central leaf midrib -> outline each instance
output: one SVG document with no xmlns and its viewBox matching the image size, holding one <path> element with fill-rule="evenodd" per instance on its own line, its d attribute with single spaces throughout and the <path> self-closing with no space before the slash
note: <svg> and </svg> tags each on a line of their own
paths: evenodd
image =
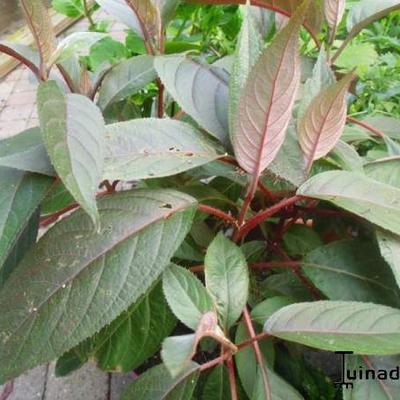
<svg viewBox="0 0 400 400">
<path fill-rule="evenodd" d="M 41 303 L 33 307 L 37 309 L 35 312 L 28 315 L 14 330 L 12 334 L 13 335 L 20 330 L 21 327 L 32 317 L 36 318 L 43 306 L 45 306 L 51 298 L 57 294 L 62 288 L 63 285 L 68 285 L 79 277 L 79 275 L 85 271 L 87 267 L 88 267 L 96 261 L 117 246 L 132 236 L 141 232 L 147 227 L 164 219 L 171 211 L 168 212 L 143 225 L 138 229 L 132 232 L 131 231 L 120 240 L 114 243 L 105 249 L 100 253 L 96 256 L 86 261 L 84 265 L 74 274 L 70 277 L 59 284 Z M 190 202 L 185 208 L 183 204 L 172 212 L 175 214 L 190 207 Z"/>
</svg>

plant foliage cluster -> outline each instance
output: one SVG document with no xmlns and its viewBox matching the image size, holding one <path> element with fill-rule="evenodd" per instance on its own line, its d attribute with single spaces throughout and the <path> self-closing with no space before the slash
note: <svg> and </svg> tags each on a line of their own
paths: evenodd
<svg viewBox="0 0 400 400">
<path fill-rule="evenodd" d="M 400 398 L 399 386 L 383 380 L 355 380 L 353 388 L 336 391 L 329 376 L 309 361 L 310 349 L 353 351 L 348 363 L 376 369 L 400 365 L 400 120 L 386 115 L 399 113 L 395 92 L 373 86 L 385 78 L 375 76 L 398 69 L 397 41 L 377 40 L 381 58 L 370 42 L 396 28 L 400 1 L 290 0 L 256 0 L 246 4 L 233 0 L 200 0 L 195 4 L 180 4 L 175 0 L 97 0 L 98 6 L 129 29 L 125 43 L 119 43 L 107 35 L 107 21 L 95 22 L 90 3 L 83 0 L 54 0 L 54 8 L 70 16 L 87 16 L 91 31 L 75 33 L 57 43 L 46 8 L 38 0 L 20 0 L 37 45 L 35 49 L 0 41 L 0 50 L 23 62 L 39 80 L 37 99 L 40 125 L 0 142 L 0 384 L 34 367 L 58 358 L 56 373 L 64 377 L 91 359 L 104 371 L 135 371 L 140 375 L 127 389 L 122 399 L 359 400 Z"/>
</svg>

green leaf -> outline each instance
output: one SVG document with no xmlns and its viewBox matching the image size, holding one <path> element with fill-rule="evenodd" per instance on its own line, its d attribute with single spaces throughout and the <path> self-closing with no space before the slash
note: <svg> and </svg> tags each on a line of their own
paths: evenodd
<svg viewBox="0 0 400 400">
<path fill-rule="evenodd" d="M 170 334 L 176 324 L 176 319 L 169 308 L 163 294 L 161 284 L 157 284 L 109 325 L 104 328 L 93 337 L 81 343 L 58 359 L 56 369 L 56 376 L 65 376 L 79 368 L 90 359 L 97 361 L 97 366 L 106 371 L 129 372 L 139 367 L 159 349 L 163 340 Z"/>
<path fill-rule="evenodd" d="M 282 308 L 268 319 L 264 327 L 265 332 L 282 339 L 329 351 L 352 351 L 357 354 L 376 355 L 387 355 L 400 353 L 400 310 L 385 306 L 369 303 L 338 301 L 318 301 L 309 303 L 299 303 Z"/>
<path fill-rule="evenodd" d="M 225 336 L 218 324 L 218 318 L 215 312 L 211 311 L 206 313 L 202 316 L 195 333 L 186 335 L 169 337 L 165 339 L 162 345 L 161 356 L 164 363 L 172 376 L 175 377 L 190 365 L 191 359 L 195 356 L 199 343 L 203 338 L 210 337 L 220 342 L 223 346 L 235 352 L 237 351 L 237 347 L 232 344 Z"/>
<path fill-rule="evenodd" d="M 74 199 L 65 187 L 61 181 L 57 181 L 51 187 L 41 205 L 41 213 L 45 215 L 48 214 L 52 214 L 65 208 L 75 203 Z"/>
<path fill-rule="evenodd" d="M 228 142 L 228 74 L 223 70 L 214 66 L 205 65 L 186 57 L 173 55 L 173 56 L 156 57 L 154 65 L 161 79 L 167 90 L 184 111 L 194 119 L 197 123 L 211 134 L 224 143 Z M 207 96 L 203 95 L 207 92 Z"/>
<path fill-rule="evenodd" d="M 196 330 L 202 317 L 206 312 L 214 310 L 213 301 L 206 289 L 196 276 L 184 268 L 172 264 L 164 271 L 163 278 L 163 289 L 168 303 L 170 307 L 179 320 L 192 329 Z"/>
<path fill-rule="evenodd" d="M 400 287 L 400 237 L 384 231 L 379 229 L 376 233 L 378 243 L 382 257 L 384 258 L 390 267 L 396 280 L 398 287 Z"/>
<path fill-rule="evenodd" d="M 0 168 L 0 245 L 0 270 L 13 248 L 17 243 L 19 239 L 49 188 L 53 180 L 43 176 L 26 173 L 14 169 Z"/>
<path fill-rule="evenodd" d="M 203 389 L 201 398 L 205 400 L 231 400 L 231 395 L 229 379 L 229 373 L 227 368 L 223 363 L 213 369 L 209 376 L 208 376 Z"/>
<path fill-rule="evenodd" d="M 288 297 L 284 296 L 276 296 L 269 298 L 258 304 L 254 307 L 251 313 L 252 321 L 253 321 L 261 325 L 263 325 L 268 318 L 274 313 L 280 309 L 295 302 L 294 300 Z"/>
<path fill-rule="evenodd" d="M 133 11 L 129 6 L 125 0 L 96 0 L 96 1 L 106 13 L 114 17 L 121 22 L 134 31 L 142 37 L 143 37 L 143 33 L 139 19 Z"/>
<path fill-rule="evenodd" d="M 358 24 L 365 25 L 369 24 L 378 19 L 383 17 L 393 11 L 400 8 L 399 0 L 381 0 L 378 2 L 374 0 L 362 0 L 352 6 L 347 17 L 347 29 L 349 33 L 352 29 L 357 29 Z"/>
<path fill-rule="evenodd" d="M 306 1 L 303 5 L 299 6 L 295 14 L 285 28 L 277 34 L 269 47 L 262 53 L 249 75 L 239 100 L 233 128 L 233 145 L 237 159 L 241 167 L 252 175 L 253 182 L 257 180 L 266 167 L 274 160 L 284 142 L 286 132 L 292 115 L 292 111 L 300 81 L 301 70 L 298 48 L 298 34 L 310 1 Z"/>
<path fill-rule="evenodd" d="M 176 320 L 169 308 L 167 304 L 160 284 L 157 286 L 140 299 L 108 326 L 101 331 L 96 337 L 96 350 L 94 353 L 94 357 L 97 361 L 99 367 L 105 370 L 121 371 L 126 373 L 133 370 L 141 365 L 158 350 L 162 342 L 172 331 L 176 324 Z"/>
<path fill-rule="evenodd" d="M 261 370 L 254 355 L 254 351 L 251 346 L 247 346 L 239 351 L 235 357 L 238 374 L 244 389 L 251 400 L 266 400 L 263 382 L 261 374 Z M 277 375 L 269 366 L 273 365 L 274 361 L 274 350 L 272 341 L 267 339 L 259 342 L 260 347 L 264 360 L 267 371 L 269 383 L 271 388 L 272 400 L 303 400 L 302 396 L 284 380 Z M 250 338 L 245 326 L 242 322 L 238 327 L 235 340 L 237 344 Z"/>
<path fill-rule="evenodd" d="M 89 217 L 81 210 L 76 211 L 49 230 L 19 265 L 0 292 L 0 308 L 7 311 L 0 314 L 0 382 L 4 382 L 35 366 L 49 361 L 64 353 L 111 322 L 144 294 L 159 277 L 188 232 L 194 215 L 196 202 L 193 198 L 171 190 L 133 190 L 119 193 L 99 199 L 99 210 L 102 229 L 98 232 L 93 231 Z"/>
<path fill-rule="evenodd" d="M 0 289 L 4 284 L 4 283 L 14 269 L 19 263 L 23 258 L 28 251 L 36 242 L 39 229 L 40 215 L 40 209 L 38 208 L 32 215 L 26 225 L 22 232 L 19 232 L 19 235 L 14 244 L 11 250 L 8 254 L 6 259 L 3 264 L 0 268 Z"/>
<path fill-rule="evenodd" d="M 188 368 L 183 373 L 176 377 L 172 378 L 165 366 L 161 364 L 148 370 L 137 379 L 131 383 L 123 394 L 120 400 L 130 400 L 134 399 L 147 400 L 189 400 L 191 399 L 200 374 L 198 364 L 192 362 Z"/>
<path fill-rule="evenodd" d="M 162 345 L 162 349 L 161 353 L 162 359 L 170 374 L 174 377 L 178 375 L 185 369 L 190 365 L 191 360 L 195 354 L 198 342 L 196 340 L 196 334 L 192 333 L 194 334 L 189 334 L 169 337 L 165 339 Z"/>
<path fill-rule="evenodd" d="M 379 56 L 375 49 L 374 45 L 371 43 L 354 43 L 346 47 L 335 62 L 335 65 L 340 68 L 349 71 L 356 67 L 358 68 L 363 67 L 367 67 L 372 65 L 377 62 Z"/>
<path fill-rule="evenodd" d="M 13 168 L 25 171 L 35 172 L 47 175 L 54 176 L 55 172 L 52 166 L 43 143 L 41 136 L 41 132 L 39 128 L 31 128 L 16 135 L 0 141 L 0 166 Z"/>
<path fill-rule="evenodd" d="M 293 225 L 285 234 L 283 238 L 284 245 L 289 254 L 293 256 L 303 256 L 317 247 L 322 246 L 323 243 L 316 231 L 311 228 L 304 225 Z"/>
<path fill-rule="evenodd" d="M 296 194 L 328 201 L 357 215 L 383 228 L 400 235 L 400 190 L 391 186 L 377 182 L 360 174 L 344 171 L 330 171 L 316 175 L 306 182 L 298 189 Z"/>
<path fill-rule="evenodd" d="M 289 125 L 285 140 L 281 148 L 276 157 L 267 168 L 266 173 L 268 175 L 272 174 L 273 176 L 290 183 L 295 187 L 300 186 L 306 179 L 304 164 L 304 157 L 298 141 L 295 127 L 293 125 Z"/>
<path fill-rule="evenodd" d="M 113 103 L 126 98 L 134 94 L 151 82 L 156 79 L 156 73 L 153 64 L 154 57 L 147 55 L 142 55 L 123 61 L 117 65 L 106 75 L 99 92 L 98 106 L 103 110 Z"/>
<path fill-rule="evenodd" d="M 353 355 L 348 355 L 346 358 L 346 370 L 350 370 L 352 375 L 355 370 L 359 371 L 361 366 L 363 371 L 368 370 L 375 370 L 377 375 L 382 378 L 386 376 L 386 379 L 361 379 L 352 380 L 353 386 L 352 388 L 343 388 L 343 400 L 394 400 L 400 397 L 400 389 L 397 379 L 391 379 L 391 371 L 396 371 L 396 369 L 400 364 L 400 356 L 382 357 L 368 357 L 368 366 L 362 357 Z"/>
<path fill-rule="evenodd" d="M 100 111 L 89 99 L 83 96 L 74 94 L 65 95 L 53 80 L 40 85 L 38 92 L 38 110 L 43 140 L 51 161 L 61 180 L 76 200 L 98 226 L 98 214 L 95 197 L 102 175 L 105 146 L 105 132 L 104 121 Z"/>
<path fill-rule="evenodd" d="M 363 172 L 363 159 L 359 155 L 353 146 L 350 145 L 343 141 L 339 140 L 336 145 L 334 149 L 329 153 L 329 158 L 331 159 L 343 169 L 345 170 L 357 172 Z"/>
<path fill-rule="evenodd" d="M 322 47 L 319 54 L 318 58 L 313 68 L 312 75 L 305 83 L 301 89 L 302 95 L 299 103 L 298 118 L 303 116 L 314 97 L 318 95 L 324 88 L 332 84 L 336 81 L 335 76 L 329 65 L 327 54 L 325 49 Z"/>
<path fill-rule="evenodd" d="M 241 91 L 245 84 L 251 69 L 256 62 L 263 48 L 263 42 L 249 3 L 247 3 L 243 8 L 243 20 L 241 30 L 239 34 L 232 66 L 231 71 L 229 89 L 229 122 L 230 134 L 232 134 L 233 123 L 237 109 L 238 102 L 240 97 Z"/>
<path fill-rule="evenodd" d="M 400 156 L 396 157 L 393 157 L 377 160 L 373 162 L 369 163 L 364 166 L 365 172 L 367 176 L 375 180 L 395 187 L 400 189 Z"/>
<path fill-rule="evenodd" d="M 92 46 L 98 42 L 106 37 L 106 34 L 97 32 L 75 32 L 68 36 L 60 42 L 51 58 L 51 63 L 60 63 L 64 62 L 68 60 L 72 57 L 84 56 L 88 55 Z"/>
<path fill-rule="evenodd" d="M 137 119 L 106 126 L 106 154 L 104 179 L 125 180 L 142 179 L 171 176 L 215 160 L 219 157 L 214 145 L 199 131 L 186 123 L 168 119 Z"/>
<path fill-rule="evenodd" d="M 55 48 L 56 38 L 52 27 L 51 20 L 47 9 L 42 1 L 32 0 L 20 0 L 21 7 L 24 13 L 25 19 L 36 43 L 40 56 L 42 67 L 48 62 Z"/>
<path fill-rule="evenodd" d="M 84 9 L 82 6 L 82 0 L 52 0 L 52 7 L 58 12 L 67 16 L 71 18 L 76 18 L 82 16 L 84 13 Z"/>
<path fill-rule="evenodd" d="M 301 263 L 304 272 L 317 288 L 331 300 L 340 300 L 372 302 L 394 306 L 399 306 L 399 299 L 393 275 L 385 262 L 380 256 L 379 251 L 374 243 L 357 240 L 346 240 L 336 242 L 317 248 L 306 256 Z"/>
<path fill-rule="evenodd" d="M 241 314 L 247 302 L 249 287 L 249 277 L 246 259 L 240 248 L 221 233 L 219 233 L 209 246 L 205 258 L 205 279 L 207 289 L 213 298 L 220 317 L 221 323 L 226 329 L 230 328 L 237 320 Z"/>
</svg>

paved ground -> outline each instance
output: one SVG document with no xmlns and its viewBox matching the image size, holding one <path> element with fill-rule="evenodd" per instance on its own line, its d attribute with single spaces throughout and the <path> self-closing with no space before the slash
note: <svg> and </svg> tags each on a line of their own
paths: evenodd
<svg viewBox="0 0 400 400">
<path fill-rule="evenodd" d="M 37 367 L 15 380 L 13 390 L 7 400 L 118 400 L 123 389 L 130 380 L 125 374 L 110 374 L 102 372 L 92 365 L 88 364 L 67 378 L 56 378 L 54 374 L 54 364 Z M 36 95 L 37 81 L 30 71 L 22 65 L 0 81 L 0 139 L 14 135 L 30 127 L 38 126 L 36 103 Z M 118 40 L 125 40 L 125 29 L 123 25 L 116 23 L 112 26 L 111 35 Z M 87 30 L 87 24 L 82 20 L 69 29 L 66 34 L 74 32 Z M 107 16 L 99 12 L 95 18 L 102 18 Z M 0 399 L 2 400 L 2 393 L 5 387 L 0 386 Z"/>
<path fill-rule="evenodd" d="M 56 378 L 54 374 L 54 364 L 47 366 L 41 366 L 36 368 L 15 380 L 12 392 L 9 396 L 7 400 L 119 400 L 122 393 L 127 384 L 131 381 L 131 378 L 122 374 L 109 374 L 99 371 L 95 366 L 88 364 L 83 367 L 78 371 L 67 377 L 61 378 Z M 0 399 L 1 394 L 5 387 L 0 387 Z"/>
<path fill-rule="evenodd" d="M 0 81 L 0 139 L 14 135 L 25 129 L 39 125 L 38 124 L 36 105 L 36 94 L 37 82 L 31 71 L 22 65 Z M 115 39 L 123 41 L 126 35 L 124 25 L 115 22 L 111 28 L 111 34 Z M 87 30 L 87 24 L 85 20 L 82 20 L 69 29 L 63 36 L 67 35 L 73 32 Z M 96 20 L 104 18 L 111 19 L 100 10 L 95 16 Z"/>
</svg>

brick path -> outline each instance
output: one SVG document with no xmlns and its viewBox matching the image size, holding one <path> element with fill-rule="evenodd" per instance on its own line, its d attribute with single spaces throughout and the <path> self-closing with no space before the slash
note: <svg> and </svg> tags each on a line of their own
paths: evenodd
<svg viewBox="0 0 400 400">
<path fill-rule="evenodd" d="M 14 389 L 8 400 L 119 400 L 122 390 L 131 379 L 127 376 L 122 374 L 109 374 L 101 371 L 91 364 L 86 365 L 71 375 L 65 378 L 55 378 L 53 364 L 38 367 L 16 379 L 14 383 Z M 38 126 L 38 122 L 36 106 L 36 89 L 38 84 L 33 74 L 25 66 L 20 66 L 0 81 L 0 139 L 12 136 L 30 127 Z M 125 27 L 118 23 L 114 23 L 110 33 L 114 38 L 121 41 L 125 39 Z M 64 36 L 77 31 L 87 31 L 86 21 L 82 20 L 69 29 Z M 100 11 L 95 14 L 95 19 L 108 18 L 105 14 Z M 0 397 L 4 388 L 0 385 Z"/>
<path fill-rule="evenodd" d="M 12 136 L 24 130 L 38 125 L 36 105 L 36 95 L 37 81 L 33 74 L 25 66 L 20 66 L 0 81 L 0 139 Z M 111 28 L 111 36 L 117 40 L 124 41 L 125 37 L 125 26 L 115 21 Z M 65 32 L 62 37 L 74 32 L 83 31 L 87 31 L 87 24 L 85 20 L 81 20 Z M 99 10 L 94 17 L 95 20 L 112 19 Z M 55 74 L 57 72 L 55 67 Z"/>
</svg>

